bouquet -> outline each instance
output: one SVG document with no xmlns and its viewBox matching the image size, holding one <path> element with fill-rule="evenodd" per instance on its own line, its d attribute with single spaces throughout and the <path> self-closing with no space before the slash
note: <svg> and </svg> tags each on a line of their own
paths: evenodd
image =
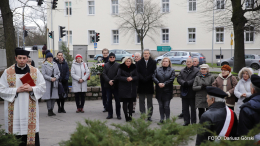
<svg viewBox="0 0 260 146">
<path fill-rule="evenodd" d="M 104 63 L 97 63 L 99 64 L 94 64 L 93 67 L 89 68 L 91 69 L 91 74 L 94 75 L 98 75 L 102 74 L 104 65 L 106 64 Z"/>
</svg>

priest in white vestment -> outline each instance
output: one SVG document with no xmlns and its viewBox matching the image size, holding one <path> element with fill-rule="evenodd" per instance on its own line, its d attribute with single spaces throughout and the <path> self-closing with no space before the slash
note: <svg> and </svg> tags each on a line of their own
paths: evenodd
<svg viewBox="0 0 260 146">
<path fill-rule="evenodd" d="M 40 145 L 39 138 L 39 111 L 38 100 L 42 97 L 46 90 L 46 86 L 45 81 L 41 73 L 38 69 L 31 66 L 27 64 L 28 56 L 30 52 L 22 49 L 23 48 L 16 48 L 15 50 L 16 58 L 17 63 L 5 70 L 0 79 L 0 97 L 4 100 L 5 124 L 5 132 L 11 134 L 16 134 L 16 137 L 21 139 L 23 143 L 20 144 L 20 146 L 33 145 Z M 36 86 L 31 86 L 27 83 L 23 84 L 20 78 L 24 76 L 27 72 L 30 74 Z"/>
</svg>

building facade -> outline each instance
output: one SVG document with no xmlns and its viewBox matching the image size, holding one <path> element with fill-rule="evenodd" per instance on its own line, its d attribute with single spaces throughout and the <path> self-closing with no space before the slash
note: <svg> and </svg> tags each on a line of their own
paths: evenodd
<svg viewBox="0 0 260 146">
<path fill-rule="evenodd" d="M 141 48 L 140 40 L 139 40 L 136 32 L 122 33 L 119 28 L 120 21 L 113 16 L 123 11 L 120 7 L 120 3 L 124 0 L 59 0 L 55 10 L 47 9 L 48 22 L 47 25 L 49 31 L 54 30 L 54 46 L 55 50 L 58 50 L 59 45 L 58 41 L 66 41 L 72 51 L 77 46 L 87 46 L 89 55 L 94 55 L 94 43 L 91 41 L 96 32 L 100 33 L 100 40 L 97 44 L 96 53 L 101 53 L 102 48 L 115 49 L 123 49 L 132 52 L 140 52 Z M 232 46 L 233 50 L 231 50 L 231 34 L 232 30 L 228 30 L 225 26 L 215 24 L 214 31 L 212 34 L 212 24 L 205 26 L 205 20 L 198 11 L 204 8 L 199 6 L 197 0 L 151 0 L 158 4 L 161 8 L 161 13 L 168 13 L 163 20 L 164 28 L 158 28 L 157 33 L 151 34 L 154 38 L 145 37 L 144 42 L 144 48 L 150 48 L 155 56 L 166 52 L 157 52 L 157 46 L 170 46 L 172 50 L 198 52 L 203 53 L 206 57 L 207 62 L 211 62 L 211 55 L 213 47 L 214 62 L 216 61 L 215 56 L 220 54 L 220 47 L 225 58 L 231 57 L 234 52 L 234 46 Z M 247 54 L 256 54 L 257 51 L 260 51 L 260 38 L 255 34 L 253 29 L 250 28 L 245 31 L 245 48 Z M 66 36 L 60 39 L 59 38 L 59 26 L 64 26 L 66 30 Z M 223 9 L 223 0 L 216 0 L 216 9 Z M 52 39 L 48 37 L 48 47 L 52 48 Z M 142 5 L 144 0 L 136 0 L 137 5 Z M 51 7 L 51 3 L 46 6 Z M 52 14 L 52 22 L 51 19 L 51 12 Z"/>
</svg>

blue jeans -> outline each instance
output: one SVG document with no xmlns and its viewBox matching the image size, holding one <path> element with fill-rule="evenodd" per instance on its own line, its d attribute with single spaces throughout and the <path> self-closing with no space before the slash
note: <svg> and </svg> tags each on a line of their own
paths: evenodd
<svg viewBox="0 0 260 146">
<path fill-rule="evenodd" d="M 113 99 L 112 95 L 113 93 L 114 97 L 116 106 L 116 114 L 117 116 L 121 116 L 120 112 L 120 108 L 121 108 L 120 102 L 118 94 L 118 89 L 116 89 L 106 88 L 107 102 L 107 106 L 108 114 L 109 116 L 113 116 L 113 112 L 112 97 Z"/>
<path fill-rule="evenodd" d="M 102 95 L 103 106 L 106 110 L 107 108 L 107 99 L 106 90 L 104 86 L 104 80 L 101 79 L 100 82 L 101 83 Z"/>
</svg>

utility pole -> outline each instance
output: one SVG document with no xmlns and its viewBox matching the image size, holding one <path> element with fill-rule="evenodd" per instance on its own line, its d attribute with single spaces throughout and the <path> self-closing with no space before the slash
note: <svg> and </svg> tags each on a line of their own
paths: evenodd
<svg viewBox="0 0 260 146">
<path fill-rule="evenodd" d="M 54 45 L 54 37 L 55 39 L 54 35 L 53 26 L 53 21 L 52 8 L 51 9 L 51 29 L 53 37 L 52 40 L 53 38 L 52 44 L 53 54 L 55 54 Z M 53 0 L 52 0 L 52 4 L 53 4 Z"/>
<path fill-rule="evenodd" d="M 214 3 L 213 6 L 213 22 L 212 35 L 212 60 L 211 64 L 213 67 L 213 55 L 214 41 Z"/>
</svg>

